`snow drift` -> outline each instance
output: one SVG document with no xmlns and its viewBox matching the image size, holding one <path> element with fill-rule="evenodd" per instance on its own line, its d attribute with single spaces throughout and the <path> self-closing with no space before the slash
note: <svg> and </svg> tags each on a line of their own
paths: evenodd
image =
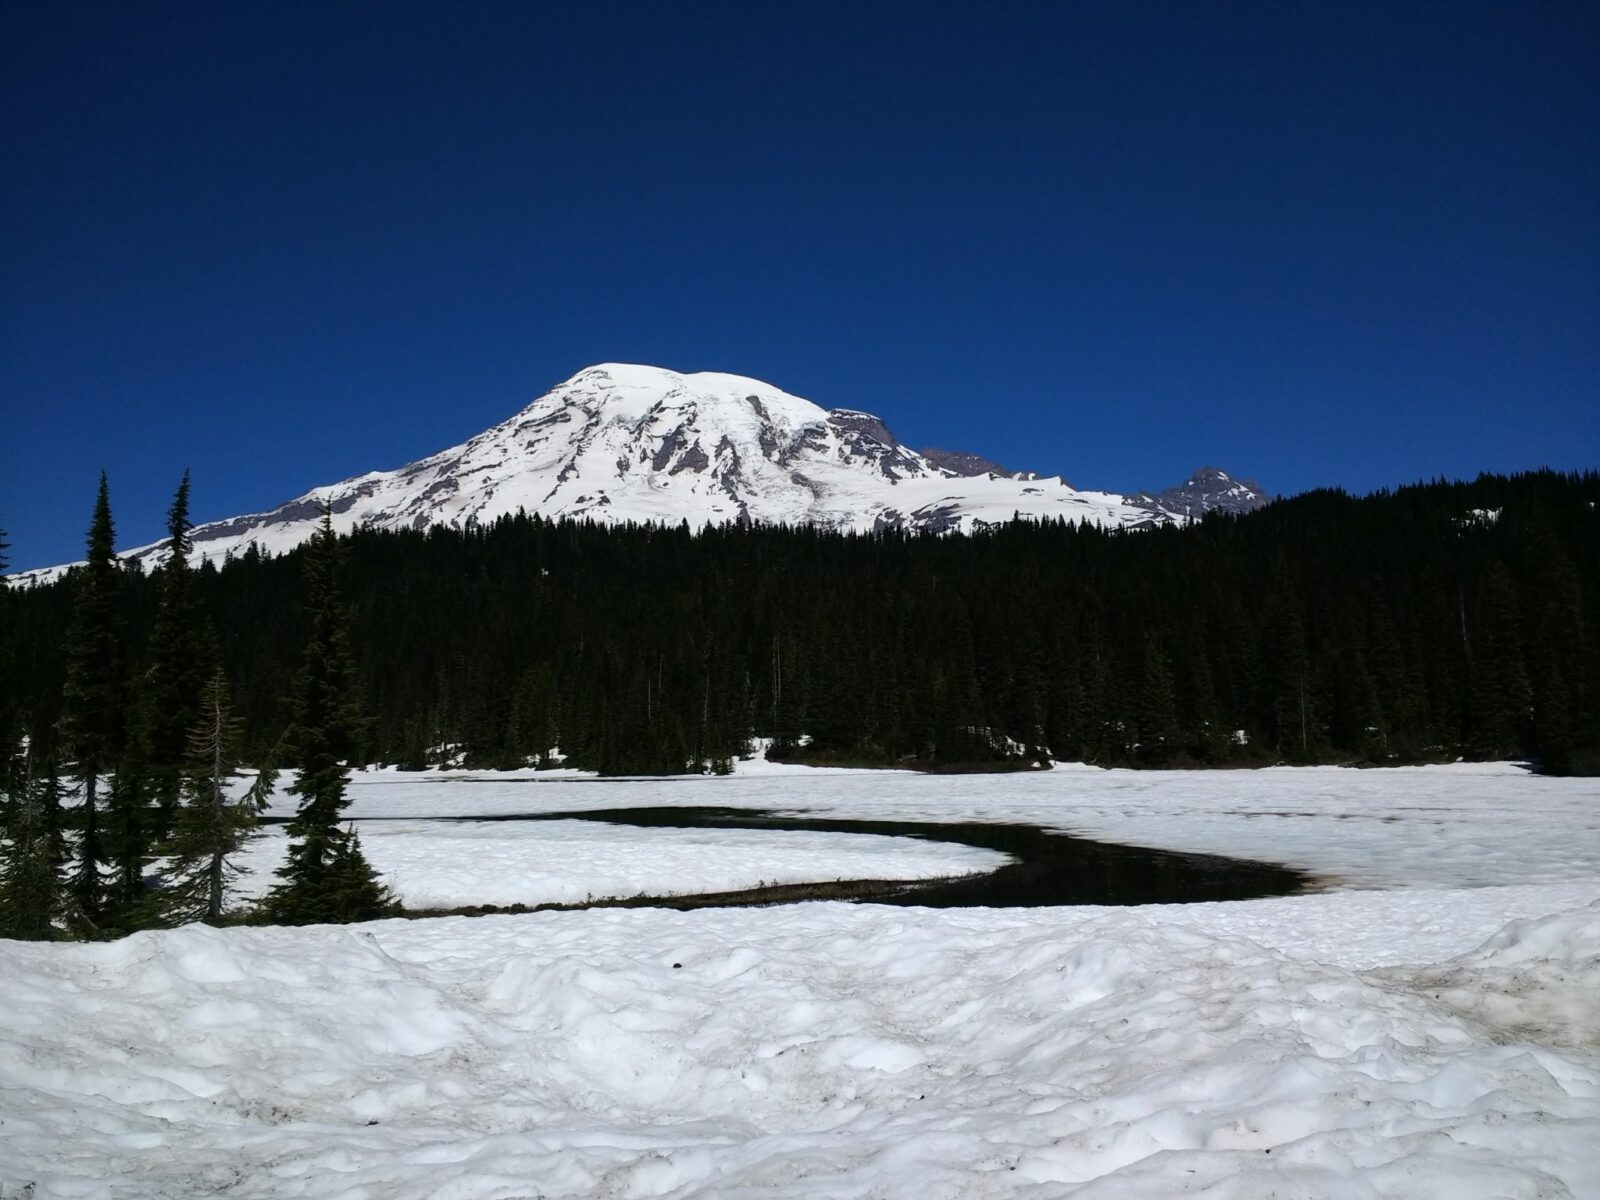
<svg viewBox="0 0 1600 1200">
<path fill-rule="evenodd" d="M 0 1184 L 44 1196 L 722 1197 L 1267 1196 L 1446 1198 L 1593 1195 L 1600 1186 L 1600 1057 L 1520 1013 L 1514 1029 L 1494 1024 L 1497 998 L 1516 994 L 1530 967 L 1562 962 L 1543 982 L 1555 1010 L 1591 1009 L 1600 974 L 1592 955 L 1565 962 L 1571 930 L 1595 937 L 1600 907 L 1534 921 L 1451 965 L 1460 995 L 1436 1000 L 1429 970 L 1365 971 L 1297 958 L 1229 932 L 1224 904 L 1189 920 L 1186 910 L 927 911 L 817 904 L 764 912 L 598 912 L 319 928 L 143 933 L 116 943 L 65 948 L 2 942 Z M 1271 902 L 1285 927 L 1307 918 L 1288 900 Z"/>
</svg>

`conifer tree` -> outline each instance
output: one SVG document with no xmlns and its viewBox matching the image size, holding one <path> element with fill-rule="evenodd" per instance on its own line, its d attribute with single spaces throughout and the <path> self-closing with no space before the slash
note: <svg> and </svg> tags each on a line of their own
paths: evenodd
<svg viewBox="0 0 1600 1200">
<path fill-rule="evenodd" d="M 1274 747 L 1293 761 L 1310 761 L 1313 700 L 1307 649 L 1299 605 L 1285 588 L 1269 595 L 1264 610 L 1263 678 L 1268 688 L 1270 727 Z"/>
<path fill-rule="evenodd" d="M 117 765 L 124 745 L 123 647 L 116 606 L 119 572 L 113 555 L 114 535 L 107 478 L 102 471 L 87 543 L 87 562 L 72 575 L 73 605 L 65 652 L 66 661 L 61 738 L 71 759 L 71 772 L 81 789 L 81 832 L 71 886 L 77 905 L 92 923 L 101 917 L 106 897 L 100 868 L 108 859 L 98 806 L 100 780 Z"/>
<path fill-rule="evenodd" d="M 1582 592 L 1578 572 L 1549 529 L 1540 528 L 1531 539 L 1525 553 L 1534 585 L 1530 590 L 1526 642 L 1534 744 L 1544 770 L 1563 774 L 1573 766 L 1573 747 L 1584 724 L 1581 686 L 1590 649 L 1584 625 Z"/>
<path fill-rule="evenodd" d="M 225 909 L 229 884 L 242 872 L 231 860 L 256 832 L 257 792 L 263 780 L 258 775 L 257 788 L 236 800 L 229 795 L 229 783 L 238 773 L 237 759 L 241 725 L 232 713 L 227 682 L 219 669 L 202 689 L 197 717 L 188 739 L 187 767 L 182 785 L 184 803 L 176 815 L 171 849 L 172 859 L 159 903 L 164 920 L 175 923 L 220 920 Z"/>
<path fill-rule="evenodd" d="M 9 585 L 2 579 L 8 564 L 9 546 L 4 529 L 0 529 L 0 747 L 15 745 L 20 732 L 18 725 L 18 707 L 15 690 L 13 662 L 14 658 L 13 644 L 14 630 L 9 594 Z"/>
<path fill-rule="evenodd" d="M 305 550 L 304 568 L 309 634 L 292 701 L 292 722 L 284 737 L 297 769 L 289 791 L 300 799 L 296 815 L 287 828 L 291 840 L 286 863 L 277 873 L 283 882 L 269 895 L 265 910 L 274 919 L 288 925 L 368 919 L 385 914 L 393 903 L 371 872 L 352 831 L 340 829 L 340 817 L 347 805 L 348 762 L 358 748 L 362 724 L 355 701 L 355 668 L 349 644 L 349 618 L 338 579 L 344 554 L 332 528 L 331 510 L 324 507 L 321 524 Z"/>
<path fill-rule="evenodd" d="M 146 802 L 153 806 L 151 839 L 158 842 L 167 835 L 184 780 L 188 743 L 201 712 L 202 694 L 208 687 L 210 644 L 196 604 L 188 559 L 192 546 L 189 510 L 190 476 L 186 470 L 168 512 L 165 558 L 156 573 L 157 607 L 147 646 L 147 665 L 140 680 L 139 768 L 147 782 Z"/>
<path fill-rule="evenodd" d="M 105 911 L 120 927 L 137 926 L 139 918 L 136 912 L 145 902 L 144 869 L 150 846 L 151 834 L 147 784 L 137 746 L 129 746 L 110 779 L 104 835 L 106 860 L 111 869 L 104 896 Z"/>
<path fill-rule="evenodd" d="M 1515 754 L 1532 705 L 1521 645 L 1519 604 L 1506 570 L 1494 563 L 1483 580 L 1472 637 L 1469 748 L 1479 758 L 1504 758 Z"/>
<path fill-rule="evenodd" d="M 52 759 L 47 759 L 30 770 L 30 776 L 37 784 L 35 799 L 50 847 L 53 862 L 63 879 L 71 862 L 72 853 L 65 834 L 61 802 L 61 782 L 59 765 Z"/>
<path fill-rule="evenodd" d="M 56 921 L 64 914 L 65 903 L 62 878 L 49 811 L 50 785 L 45 780 L 30 777 L 14 747 L 7 747 L 6 761 L 0 768 L 0 791 L 4 792 L 6 816 L 4 841 L 0 845 L 0 936 L 46 941 L 56 936 Z"/>
<path fill-rule="evenodd" d="M 394 897 L 383 884 L 361 849 L 359 835 L 352 824 L 344 830 L 335 850 L 324 893 L 324 901 L 327 912 L 325 920 L 344 923 L 373 919 L 398 911 L 398 905 Z"/>
<path fill-rule="evenodd" d="M 1173 679 L 1160 643 L 1154 636 L 1146 636 L 1144 645 L 1136 704 L 1138 751 L 1140 760 L 1153 764 L 1166 764 L 1173 757 L 1178 736 L 1178 722 L 1174 698 Z"/>
</svg>

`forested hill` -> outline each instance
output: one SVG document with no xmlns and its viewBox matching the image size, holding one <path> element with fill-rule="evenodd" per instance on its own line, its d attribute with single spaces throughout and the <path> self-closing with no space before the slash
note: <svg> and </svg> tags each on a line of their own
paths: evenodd
<svg viewBox="0 0 1600 1200">
<path fill-rule="evenodd" d="M 522 765 L 559 746 L 569 764 L 617 773 L 719 769 L 757 737 L 775 738 L 773 753 L 816 761 L 944 767 L 1019 765 L 1042 758 L 1157 766 L 1533 757 L 1553 771 L 1596 771 L 1600 751 L 1600 473 L 1543 473 L 1414 486 L 1361 498 L 1323 490 L 1240 516 L 1213 516 L 1193 526 L 1130 532 L 1020 521 L 979 535 L 837 534 L 806 528 L 600 526 L 517 517 L 467 531 L 359 532 L 348 540 L 346 571 L 371 760 L 423 767 L 451 754 L 474 766 Z M 247 558 L 197 572 L 197 589 L 256 750 L 277 741 L 304 639 L 299 552 L 277 559 Z M 13 593 L 14 690 L 39 747 L 49 743 L 59 710 L 71 580 Z M 137 678 L 157 596 L 152 578 L 131 574 L 120 591 L 131 676 Z"/>
</svg>

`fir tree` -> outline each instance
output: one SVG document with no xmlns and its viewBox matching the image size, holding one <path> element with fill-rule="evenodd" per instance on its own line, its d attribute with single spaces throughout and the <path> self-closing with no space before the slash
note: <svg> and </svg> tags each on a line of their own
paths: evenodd
<svg viewBox="0 0 1600 1200">
<path fill-rule="evenodd" d="M 31 772 L 31 776 L 37 787 L 35 798 L 51 851 L 53 862 L 63 879 L 72 860 L 72 850 L 65 833 L 61 802 L 61 783 L 59 766 L 52 760 L 46 760 Z"/>
<path fill-rule="evenodd" d="M 0 786 L 7 791 L 5 840 L 0 845 L 0 936 L 45 941 L 56 936 L 56 922 L 64 913 L 63 881 L 55 846 L 49 808 L 49 785 L 43 779 L 29 778 L 16 760 L 22 756 L 11 753 Z"/>
<path fill-rule="evenodd" d="M 188 743 L 202 709 L 202 693 L 208 688 L 209 662 L 213 657 L 196 602 L 188 559 L 192 546 L 189 514 L 190 477 L 186 470 L 168 512 L 165 559 L 156 572 L 157 606 L 146 650 L 147 665 L 140 680 L 139 768 L 147 782 L 147 802 L 153 806 L 151 838 L 157 842 L 167 835 L 183 783 Z"/>
<path fill-rule="evenodd" d="M 1136 714 L 1139 759 L 1150 764 L 1166 764 L 1174 755 L 1179 731 L 1175 705 L 1172 675 L 1159 642 L 1154 636 L 1146 636 L 1143 651 Z"/>
<path fill-rule="evenodd" d="M 123 649 L 116 605 L 119 575 L 114 556 L 114 533 L 106 475 L 102 471 L 87 543 L 87 563 L 72 574 L 73 608 L 65 649 L 66 665 L 61 736 L 82 794 L 82 828 L 71 885 L 77 905 L 91 923 L 101 917 L 105 899 L 101 868 L 108 856 L 98 808 L 98 790 L 102 776 L 115 769 L 124 745 Z"/>
<path fill-rule="evenodd" d="M 1506 570 L 1498 563 L 1491 566 L 1482 583 L 1472 635 L 1470 721 L 1470 749 L 1475 757 L 1491 759 L 1515 755 L 1530 714 L 1531 700 L 1520 635 L 1520 617 L 1518 600 Z"/>
<path fill-rule="evenodd" d="M 287 828 L 291 840 L 286 863 L 277 873 L 283 881 L 269 896 L 265 910 L 274 919 L 288 925 L 368 919 L 388 912 L 392 902 L 376 883 L 370 888 L 359 882 L 371 874 L 352 831 L 340 830 L 340 817 L 347 805 L 348 763 L 359 746 L 362 723 L 355 702 L 355 668 L 349 644 L 348 616 L 338 578 L 344 555 L 332 528 L 331 511 L 324 507 L 321 525 L 309 544 L 304 559 L 308 637 L 302 665 L 295 682 L 292 721 L 284 740 L 297 765 L 290 793 L 300 798 L 296 816 Z"/>
<path fill-rule="evenodd" d="M 136 927 L 140 922 L 136 912 L 145 902 L 144 869 L 151 841 L 147 783 L 138 749 L 130 746 L 110 779 L 104 837 L 106 860 L 111 869 L 104 896 L 105 913 L 121 927 Z"/>
<path fill-rule="evenodd" d="M 357 831 L 352 824 L 344 830 L 336 848 L 327 878 L 324 900 L 329 920 L 344 923 L 368 920 L 395 913 L 400 908 L 394 896 L 382 883 L 363 853 Z"/>
<path fill-rule="evenodd" d="M 1269 690 L 1268 724 L 1275 748 L 1292 761 L 1302 762 L 1311 761 L 1313 695 L 1306 642 L 1300 606 L 1285 588 L 1268 596 L 1263 616 L 1265 630 L 1263 675 Z"/>
<path fill-rule="evenodd" d="M 229 796 L 229 782 L 236 776 L 241 723 L 232 714 L 227 681 L 218 670 L 202 690 L 198 716 L 188 738 L 187 766 L 182 785 L 184 804 L 177 812 L 166 883 L 159 900 L 163 918 L 168 922 L 217 921 L 224 913 L 229 885 L 242 871 L 231 860 L 255 833 L 257 825 L 255 790 L 238 800 Z"/>
<path fill-rule="evenodd" d="M 14 637 L 14 624 L 9 601 L 9 586 L 0 578 L 0 747 L 15 746 L 20 733 L 18 726 L 18 706 L 16 701 L 13 641 Z M 0 577 L 2 577 L 8 565 L 8 545 L 4 529 L 0 529 Z"/>
</svg>

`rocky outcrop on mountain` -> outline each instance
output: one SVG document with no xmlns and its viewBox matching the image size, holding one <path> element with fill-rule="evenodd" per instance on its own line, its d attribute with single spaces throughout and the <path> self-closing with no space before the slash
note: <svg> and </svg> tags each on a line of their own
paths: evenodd
<svg viewBox="0 0 1600 1200">
<path fill-rule="evenodd" d="M 1254 481 L 1236 479 L 1220 469 L 1213 467 L 1201 467 L 1184 483 L 1157 493 L 1137 493 L 1128 499 L 1153 511 L 1171 517 L 1194 518 L 1212 511 L 1239 513 L 1251 511 L 1268 503 L 1270 499 Z"/>
</svg>

